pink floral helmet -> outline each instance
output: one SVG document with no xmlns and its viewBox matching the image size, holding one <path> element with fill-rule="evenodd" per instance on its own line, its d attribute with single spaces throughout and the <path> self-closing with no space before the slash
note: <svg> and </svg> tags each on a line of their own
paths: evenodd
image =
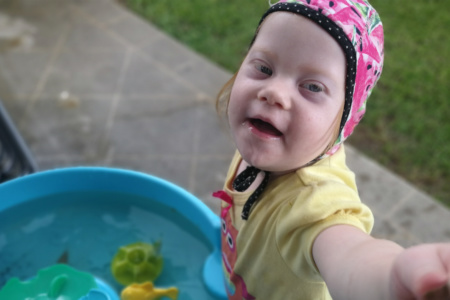
<svg viewBox="0 0 450 300">
<path fill-rule="evenodd" d="M 317 159 L 321 159 L 336 152 L 347 137 L 351 135 L 355 127 L 361 120 L 366 110 L 366 102 L 381 74 L 383 65 L 384 49 L 383 27 L 379 16 L 373 7 L 365 0 L 280 0 L 269 9 L 262 17 L 260 23 L 271 13 L 279 11 L 293 12 L 308 18 L 318 24 L 336 40 L 345 53 L 347 64 L 346 93 L 343 114 L 341 121 L 339 135 L 333 147 L 324 155 Z"/>
</svg>

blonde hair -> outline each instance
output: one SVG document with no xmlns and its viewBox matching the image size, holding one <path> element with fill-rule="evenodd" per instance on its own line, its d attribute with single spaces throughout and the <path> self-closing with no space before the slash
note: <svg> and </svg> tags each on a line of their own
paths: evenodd
<svg viewBox="0 0 450 300">
<path fill-rule="evenodd" d="M 233 87 L 237 74 L 236 72 L 224 85 L 219 92 L 216 98 L 216 111 L 221 118 L 225 119 L 228 123 L 228 103 L 229 105 L 231 91 Z"/>
</svg>

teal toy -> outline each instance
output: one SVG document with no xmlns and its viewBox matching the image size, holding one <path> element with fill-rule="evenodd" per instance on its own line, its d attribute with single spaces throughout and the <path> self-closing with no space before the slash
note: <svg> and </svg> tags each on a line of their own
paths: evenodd
<svg viewBox="0 0 450 300">
<path fill-rule="evenodd" d="M 116 280 L 121 284 L 126 286 L 135 283 L 142 283 L 148 281 L 153 281 L 158 277 L 162 270 L 163 266 L 163 257 L 159 254 L 161 246 L 161 242 L 156 242 L 152 244 L 141 242 L 136 243 L 130 244 L 119 248 L 111 263 L 111 271 Z"/>
<path fill-rule="evenodd" d="M 27 281 L 22 282 L 17 278 L 10 279 L 0 291 L 0 299 L 17 300 L 51 300 L 56 299 L 73 300 L 77 300 L 89 293 L 90 290 L 97 287 L 94 277 L 88 273 L 82 272 L 74 269 L 66 265 L 58 264 L 40 270 L 35 277 Z"/>
</svg>

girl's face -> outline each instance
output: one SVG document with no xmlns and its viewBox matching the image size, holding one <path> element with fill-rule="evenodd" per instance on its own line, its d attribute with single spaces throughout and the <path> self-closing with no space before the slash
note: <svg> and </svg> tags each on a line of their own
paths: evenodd
<svg viewBox="0 0 450 300">
<path fill-rule="evenodd" d="M 346 60 L 343 51 L 334 39 L 315 23 L 299 15 L 285 12 L 274 12 L 266 18 L 247 56 L 238 71 L 230 96 L 228 115 L 231 131 L 237 147 L 245 161 L 249 164 L 264 170 L 282 174 L 299 168 L 319 156 L 332 141 L 335 132 L 334 127 L 341 116 L 345 93 Z"/>
</svg>

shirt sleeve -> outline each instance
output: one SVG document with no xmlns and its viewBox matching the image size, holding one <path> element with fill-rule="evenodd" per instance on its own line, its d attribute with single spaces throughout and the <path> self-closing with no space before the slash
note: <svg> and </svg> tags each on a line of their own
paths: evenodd
<svg viewBox="0 0 450 300">
<path fill-rule="evenodd" d="M 354 226 L 369 234 L 373 226 L 373 215 L 369 208 L 361 202 L 356 189 L 346 184 L 341 180 L 328 180 L 326 181 L 318 181 L 303 188 L 290 198 L 292 199 L 284 203 L 279 215 L 276 228 L 276 236 L 277 246 L 284 261 L 297 276 L 307 276 L 307 279 L 313 281 L 321 281 L 323 280 L 315 264 L 312 253 L 312 248 L 315 238 L 324 230 L 332 226 L 342 224 Z"/>
</svg>

